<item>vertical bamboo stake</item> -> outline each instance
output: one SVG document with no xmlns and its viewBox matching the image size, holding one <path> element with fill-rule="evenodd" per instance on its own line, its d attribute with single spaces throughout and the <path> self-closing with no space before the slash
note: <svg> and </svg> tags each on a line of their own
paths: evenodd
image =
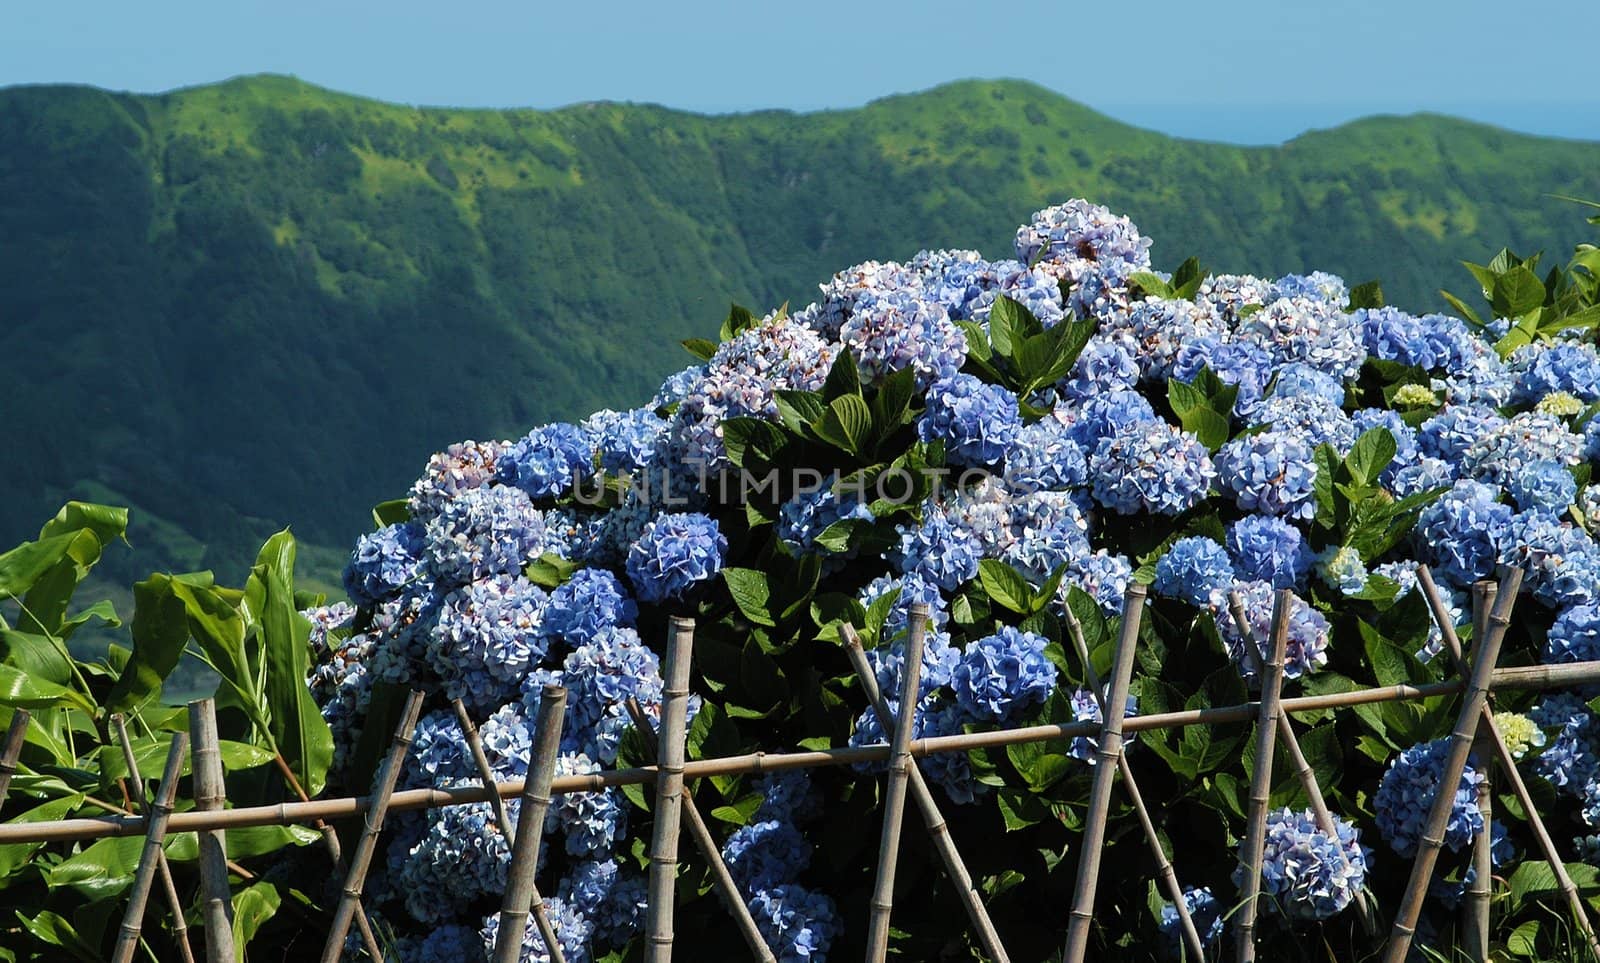
<svg viewBox="0 0 1600 963">
<path fill-rule="evenodd" d="M 1588 912 L 1543 820 L 1518 767 L 1493 720 L 1492 709 L 1485 703 L 1482 715 L 1487 725 L 1484 730 L 1493 745 L 1495 755 L 1527 819 L 1542 853 L 1567 901 L 1570 914 L 1583 933 L 1594 959 L 1600 960 L 1600 941 L 1588 917 Z M 1466 666 L 1461 645 L 1442 597 L 1426 566 L 1418 566 L 1418 581 L 1445 642 L 1461 673 L 1466 675 Z"/>
<path fill-rule="evenodd" d="M 1384 963 L 1403 963 L 1411 946 L 1424 897 L 1439 855 L 1455 796 L 1454 788 L 1459 784 L 1483 710 L 1487 705 L 1488 683 L 1496 663 L 1509 621 L 1509 614 L 1519 592 L 1523 574 L 1521 569 L 1502 569 L 1502 585 L 1496 603 L 1489 616 L 1489 627 L 1479 645 L 1460 713 L 1450 738 L 1449 749 L 1405 892 L 1393 923 L 1390 939 L 1385 950 Z"/>
<path fill-rule="evenodd" d="M 950 833 L 947 823 L 934 798 L 919 765 L 914 763 L 909 770 L 911 796 L 918 806 L 930 837 L 958 894 L 984 952 L 996 963 L 1007 963 L 1009 958 Z M 843 625 L 847 653 L 858 679 L 881 726 L 887 730 L 894 718 L 859 639 L 851 626 Z"/>
<path fill-rule="evenodd" d="M 173 917 L 174 938 L 184 963 L 195 963 L 188 937 L 188 931 L 184 905 L 177 891 L 164 850 L 157 850 L 157 867 L 163 890 Z M 142 775 L 127 730 L 124 717 L 120 713 L 111 715 L 110 720 L 117 735 L 124 757 L 129 779 L 134 787 L 134 801 L 141 810 L 148 811 Z M 185 751 L 189 737 L 184 733 Z"/>
<path fill-rule="evenodd" d="M 349 861 L 349 869 L 339 903 L 336 908 L 321 958 L 324 963 L 338 963 L 343 954 L 345 941 L 355 916 L 360 912 L 360 895 L 381 833 L 389 802 L 413 738 L 423 700 L 423 692 L 413 690 L 408 698 L 393 736 L 387 756 L 382 761 L 374 778 L 370 807 L 365 814 L 363 832 Z"/>
<path fill-rule="evenodd" d="M 463 702 L 458 698 L 451 703 L 484 786 L 492 788 L 496 785 L 496 778 L 482 745 L 480 736 Z M 531 895 L 531 910 L 536 924 L 553 963 L 564 963 L 564 957 L 541 896 L 535 885 Z M 489 798 L 490 805 L 502 834 L 510 846 L 514 847 L 516 834 L 503 799 L 498 792 L 492 792 Z"/>
<path fill-rule="evenodd" d="M 1063 954 L 1064 963 L 1083 963 L 1087 949 L 1114 778 L 1117 772 L 1117 761 L 1121 754 L 1124 711 L 1102 712 L 1102 724 L 1097 752 L 1098 760 L 1092 783 L 1065 948 Z M 1130 584 L 1124 596 L 1121 630 L 1106 705 L 1125 707 L 1130 684 L 1137 640 L 1147 590 L 1143 584 Z"/>
<path fill-rule="evenodd" d="M 513 844 L 507 886 L 503 897 L 493 958 L 496 963 L 516 963 L 520 958 L 528 920 L 536 894 L 535 881 L 544 825 L 551 798 L 551 786 L 558 757 L 568 690 L 558 685 L 547 685 L 542 688 L 530 754 L 530 765 L 519 808 L 518 827 Z M 560 958 L 559 940 L 553 940 L 540 931 L 552 960 Z"/>
<path fill-rule="evenodd" d="M 1277 718 L 1277 740 L 1285 749 L 1295 777 L 1306 795 L 1318 827 L 1332 840 L 1339 839 L 1338 827 L 1286 712 L 1279 712 Z M 1232 618 L 1242 640 L 1247 663 L 1259 666 L 1259 652 L 1252 627 L 1245 611 L 1242 598 L 1237 590 L 1231 590 L 1228 597 Z M 1376 923 L 1364 891 L 1356 894 L 1354 905 L 1362 925 L 1369 934 L 1376 932 Z M 1343 847 L 1339 845 L 1336 849 L 1342 864 L 1348 865 L 1348 857 Z"/>
<path fill-rule="evenodd" d="M 232 909 L 224 830 L 217 829 L 198 833 L 202 905 L 202 919 L 208 963 L 234 963 L 236 957 L 232 928 Z M 225 786 L 218 737 L 214 701 L 208 698 L 188 703 L 192 750 L 192 770 L 196 809 L 202 811 L 225 809 Z"/>
<path fill-rule="evenodd" d="M 682 801 L 692 840 L 705 858 L 712 873 L 714 884 L 733 918 L 754 958 L 762 963 L 775 963 L 775 957 L 765 941 L 721 854 L 717 843 L 700 813 L 691 793 L 685 792 Z M 655 762 L 658 735 L 654 725 L 635 697 L 629 697 L 625 706 L 637 730 L 644 738 L 644 760 L 648 765 Z"/>
<path fill-rule="evenodd" d="M 28 711 L 20 708 L 14 710 L 3 744 L 0 748 L 0 807 L 3 807 L 9 789 L 9 785 L 17 767 L 19 756 L 25 741 L 30 715 Z"/>
<path fill-rule="evenodd" d="M 1280 710 L 1281 689 L 1293 592 L 1289 589 L 1279 589 L 1275 595 L 1268 660 L 1260 673 L 1261 693 L 1257 726 L 1257 739 L 1249 802 L 1249 818 L 1244 845 L 1244 877 L 1241 894 L 1241 906 L 1236 924 L 1236 959 L 1241 963 L 1252 963 L 1256 958 L 1255 933 L 1261 881 L 1261 870 L 1271 787 L 1272 767 Z"/>
<path fill-rule="evenodd" d="M 168 819 L 172 811 L 184 756 L 188 748 L 187 733 L 174 734 L 162 778 L 153 803 L 147 809 L 147 826 L 145 846 L 130 891 L 113 956 L 113 963 L 130 963 L 138 947 L 144 914 L 157 868 L 164 863 L 164 844 Z"/>
<path fill-rule="evenodd" d="M 1493 741 L 1485 729 L 1493 725 L 1489 717 L 1480 715 L 1472 751 L 1483 778 L 1477 789 L 1477 803 L 1483 818 L 1483 829 L 1474 840 L 1472 854 L 1473 880 L 1464 897 L 1462 926 L 1464 949 L 1475 963 L 1489 963 L 1490 907 L 1492 888 L 1492 825 L 1493 815 L 1491 750 Z M 1472 588 L 1473 599 L 1474 639 L 1480 644 L 1487 632 L 1488 613 L 1494 602 L 1498 590 L 1493 581 L 1477 581 Z"/>
<path fill-rule="evenodd" d="M 914 765 L 909 750 L 914 731 L 915 712 L 920 694 L 920 681 L 928 608 L 925 603 L 913 603 L 909 613 L 909 632 L 905 647 L 898 715 L 892 721 L 895 727 L 889 732 L 891 749 L 884 799 L 884 819 L 880 841 L 877 872 L 871 897 L 866 946 L 866 960 L 870 963 L 883 963 L 887 956 L 894 881 L 897 868 L 898 852 L 909 774 Z"/>
<path fill-rule="evenodd" d="M 1157 865 L 1159 876 L 1178 917 L 1180 935 L 1196 963 L 1204 960 L 1204 944 L 1194 923 L 1175 871 L 1167 856 L 1125 753 L 1118 755 L 1118 765 L 1124 788 L 1137 814 L 1150 851 Z M 1104 718 L 1107 712 L 1099 677 L 1093 666 L 1081 622 L 1069 607 L 1064 611 L 1068 634 L 1085 669 L 1085 680 Z"/>
<path fill-rule="evenodd" d="M 671 959 L 674 935 L 673 930 L 678 843 L 682 807 L 686 717 L 694 623 L 692 619 L 675 617 L 671 620 L 670 635 L 663 668 L 664 684 L 660 720 L 654 818 L 649 867 L 645 958 L 648 963 L 666 963 Z"/>
</svg>

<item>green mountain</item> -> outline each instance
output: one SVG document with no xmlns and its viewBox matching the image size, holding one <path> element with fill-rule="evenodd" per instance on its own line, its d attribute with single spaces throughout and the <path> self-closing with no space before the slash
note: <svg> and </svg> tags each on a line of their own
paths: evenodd
<svg viewBox="0 0 1600 963">
<path fill-rule="evenodd" d="M 1267 274 L 1317 267 L 1384 283 L 1392 301 L 1422 310 L 1440 307 L 1434 288 L 1462 281 L 1456 261 L 1501 245 L 1566 252 L 1580 213 L 1545 192 L 1600 196 L 1600 144 L 1536 138 L 1438 116 L 1378 117 L 1262 149 L 1179 140 L 1124 125 L 1041 88 L 1020 82 L 962 82 L 845 111 L 699 116 L 652 106 L 593 102 L 552 111 L 415 109 L 347 96 L 266 75 L 148 97 L 66 86 L 0 89 L 0 365 L 11 464 L 0 476 L 0 546 L 22 540 L 69 493 L 136 505 L 134 572 L 161 565 L 239 570 L 267 530 L 291 522 L 304 542 L 343 546 L 365 525 L 370 504 L 401 492 L 432 450 L 461 437 L 514 436 L 537 422 L 645 400 L 663 375 L 688 361 L 675 342 L 712 333 L 731 299 L 759 308 L 810 301 L 818 282 L 859 259 L 905 257 L 926 246 L 971 246 L 999 256 L 1032 209 L 1082 194 L 1134 217 L 1167 267 L 1196 252 L 1213 268 Z"/>
</svg>

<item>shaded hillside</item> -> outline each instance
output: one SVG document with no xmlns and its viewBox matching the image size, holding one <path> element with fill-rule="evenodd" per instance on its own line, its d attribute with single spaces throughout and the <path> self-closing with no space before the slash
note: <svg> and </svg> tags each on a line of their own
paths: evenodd
<svg viewBox="0 0 1600 963">
<path fill-rule="evenodd" d="M 1030 210 L 1074 195 L 1087 196 L 1134 217 L 1167 267 L 1196 252 L 1213 268 L 1269 274 L 1320 266 L 1358 280 L 1381 275 L 1394 302 L 1433 309 L 1439 284 L 1461 285 L 1456 259 L 1502 244 L 1564 252 L 1581 220 L 1545 191 L 1600 196 L 1600 144 L 1533 138 L 1440 117 L 1379 118 L 1304 136 L 1276 149 L 1184 142 L 1123 125 L 1031 84 L 967 81 L 846 111 L 702 117 L 649 106 L 591 103 L 548 112 L 411 109 L 340 95 L 282 77 L 255 77 L 151 97 L 63 87 L 0 89 L 0 317 L 7 345 L 0 357 L 13 466 L 0 477 L 0 544 L 27 536 L 68 491 L 129 502 L 143 509 L 130 571 L 155 565 L 239 567 L 269 528 L 291 522 L 305 541 L 343 545 L 365 524 L 368 505 L 399 493 L 434 448 L 463 437 L 516 434 L 538 421 L 642 401 L 663 375 L 686 361 L 676 341 L 713 332 L 730 299 L 760 307 L 807 300 L 831 272 L 865 258 L 905 257 L 925 246 L 971 246 L 999 255 Z"/>
</svg>

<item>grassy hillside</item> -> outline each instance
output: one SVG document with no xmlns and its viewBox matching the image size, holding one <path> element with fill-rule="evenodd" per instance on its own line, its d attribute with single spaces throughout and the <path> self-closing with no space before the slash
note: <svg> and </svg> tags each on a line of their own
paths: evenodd
<svg viewBox="0 0 1600 963">
<path fill-rule="evenodd" d="M 974 246 L 998 256 L 1032 209 L 1083 194 L 1135 217 L 1165 267 L 1197 252 L 1214 268 L 1271 273 L 1321 266 L 1357 281 L 1380 275 L 1395 302 L 1437 308 L 1436 286 L 1461 282 L 1455 260 L 1503 243 L 1566 252 L 1580 214 L 1544 192 L 1600 196 L 1600 144 L 1534 138 L 1441 117 L 1375 118 L 1264 149 L 1183 141 L 1125 126 L 1034 85 L 966 81 L 845 111 L 706 117 L 635 104 L 585 104 L 554 111 L 432 110 L 386 105 L 267 75 L 150 97 L 62 87 L 0 89 L 0 358 L 12 468 L 0 475 L 0 545 L 24 538 L 67 493 L 119 499 L 143 509 L 129 572 L 160 565 L 238 569 L 270 528 L 292 522 L 304 541 L 339 546 L 365 525 L 368 505 L 399 493 L 434 448 L 463 437 L 511 436 L 538 421 L 642 401 L 664 374 L 685 362 L 676 341 L 712 332 L 731 299 L 757 307 L 810 300 L 817 282 L 858 259 L 908 256 L 922 246 Z"/>
</svg>

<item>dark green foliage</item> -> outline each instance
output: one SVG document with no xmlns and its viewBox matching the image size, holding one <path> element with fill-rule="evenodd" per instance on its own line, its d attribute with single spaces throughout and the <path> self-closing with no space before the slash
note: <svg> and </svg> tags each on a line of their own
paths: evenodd
<svg viewBox="0 0 1600 963">
<path fill-rule="evenodd" d="M 1030 210 L 1077 195 L 1109 205 L 1161 240 L 1158 265 L 1203 249 L 1215 271 L 1327 269 L 1354 281 L 1382 276 L 1390 301 L 1415 310 L 1442 308 L 1434 291 L 1462 253 L 1499 247 L 1562 249 L 1575 211 L 1546 192 L 1600 196 L 1600 145 L 1533 138 L 1439 117 L 1375 118 L 1266 149 L 1182 141 L 1125 126 L 1024 82 L 963 82 L 849 111 L 702 117 L 642 105 L 588 104 L 550 112 L 420 110 L 359 100 L 279 77 L 255 77 L 158 96 L 118 95 L 81 87 L 0 90 L 0 312 L 8 338 L 1 358 L 12 466 L 0 482 L 0 541 L 15 541 L 65 496 L 138 505 L 133 540 L 145 554 L 113 572 L 124 585 L 148 567 L 215 568 L 242 582 L 258 543 L 290 520 L 308 543 L 301 569 L 330 576 L 338 556 L 311 545 L 349 545 L 369 505 L 404 488 L 432 450 L 462 437 L 513 436 L 537 422 L 645 400 L 663 375 L 688 361 L 673 342 L 712 336 L 730 298 L 759 308 L 808 302 L 831 272 L 863 258 L 907 257 L 925 245 L 969 245 L 1000 257 Z"/>
</svg>

